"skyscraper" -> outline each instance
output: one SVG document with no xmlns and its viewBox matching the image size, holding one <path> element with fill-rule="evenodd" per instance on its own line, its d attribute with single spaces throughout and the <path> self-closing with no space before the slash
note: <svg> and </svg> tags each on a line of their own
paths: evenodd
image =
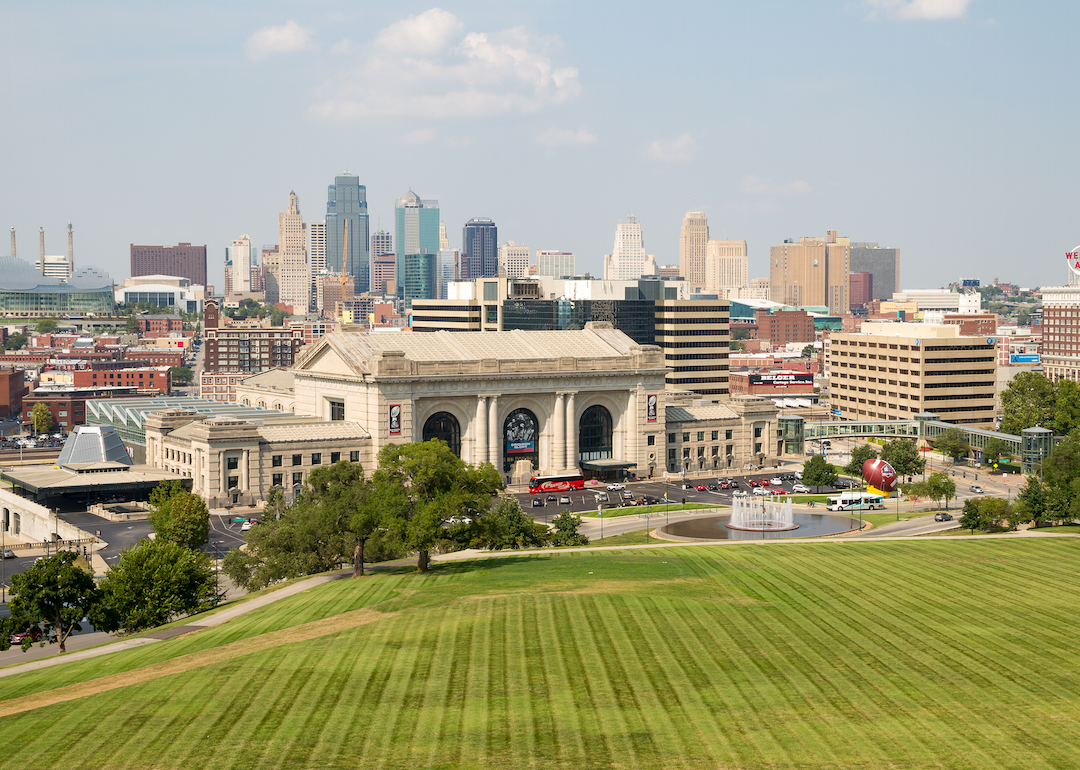
<svg viewBox="0 0 1080 770">
<path fill-rule="evenodd" d="M 679 263 L 681 276 L 688 282 L 692 290 L 698 291 L 704 289 L 706 280 L 706 264 L 707 245 L 709 241 L 709 231 L 706 216 L 701 212 L 688 212 L 683 221 L 680 233 L 679 250 Z"/>
<path fill-rule="evenodd" d="M 536 250 L 537 264 L 537 275 L 545 275 L 560 278 L 570 277 L 576 275 L 576 259 L 574 253 L 549 250 Z"/>
<path fill-rule="evenodd" d="M 739 288 L 748 288 L 748 261 L 746 241 L 726 240 L 709 240 L 706 247 L 704 291 L 708 293 L 729 294 L 726 290 Z"/>
<path fill-rule="evenodd" d="M 296 194 L 290 191 L 287 211 L 279 213 L 280 289 L 280 300 L 283 304 L 292 306 L 295 313 L 306 313 L 310 302 L 310 279 L 307 252 L 308 235 L 306 226 L 303 222 Z"/>
<path fill-rule="evenodd" d="M 872 276 L 872 299 L 890 300 L 893 293 L 901 291 L 899 276 L 899 264 L 900 250 L 893 248 L 882 248 L 875 242 L 851 242 L 850 257 L 850 271 L 855 272 L 869 272 Z"/>
<path fill-rule="evenodd" d="M 449 244 L 446 226 L 444 222 L 440 222 L 439 227 L 439 245 L 440 251 L 449 248 Z"/>
<path fill-rule="evenodd" d="M 363 293 L 370 289 L 369 224 L 366 197 L 366 187 L 359 184 L 357 175 L 346 173 L 335 177 L 335 183 L 329 186 L 326 221 L 327 267 L 334 272 L 341 272 L 344 260 L 344 272 L 353 276 L 355 293 Z M 350 222 L 346 255 L 344 236 L 346 219 Z"/>
<path fill-rule="evenodd" d="M 802 237 L 797 244 L 791 240 L 770 249 L 770 293 L 771 300 L 798 307 L 813 306 L 828 306 L 831 313 L 839 315 L 849 312 L 849 272 L 850 254 L 849 237 L 839 237 L 836 230 L 829 230 L 825 238 Z"/>
<path fill-rule="evenodd" d="M 463 238 L 459 276 L 459 280 L 474 280 L 475 278 L 496 276 L 498 268 L 498 245 L 497 226 L 490 218 L 474 217 L 467 222 L 463 229 Z"/>
<path fill-rule="evenodd" d="M 616 280 L 638 280 L 645 271 L 646 255 L 644 249 L 641 227 L 636 216 L 628 216 L 627 221 L 618 223 L 614 241 L 613 253 L 605 256 L 605 279 Z"/>
<path fill-rule="evenodd" d="M 518 245 L 513 241 L 509 241 L 499 248 L 498 275 L 508 277 L 522 277 L 528 274 L 530 250 L 528 246 Z"/>
<path fill-rule="evenodd" d="M 378 257 L 389 254 L 394 254 L 392 234 L 384 230 L 380 230 L 372 234 L 371 239 L 371 253 L 373 260 Z"/>
<path fill-rule="evenodd" d="M 272 246 L 264 246 L 261 251 L 262 257 L 262 269 L 265 297 L 265 303 L 272 305 L 281 302 L 281 256 L 280 243 Z"/>
<path fill-rule="evenodd" d="M 406 273 L 405 266 L 405 256 L 411 254 L 429 254 L 436 257 L 439 250 L 439 202 L 435 200 L 423 200 L 410 189 L 407 193 L 397 200 L 395 206 L 395 238 L 394 243 L 396 258 L 396 276 L 398 280 L 398 294 L 403 297 Z M 434 271 L 433 262 L 430 267 Z"/>
<path fill-rule="evenodd" d="M 226 280 L 225 295 L 241 293 L 248 293 L 252 291 L 251 282 L 252 247 L 250 235 L 242 234 L 239 238 L 232 241 L 227 252 Z"/>
<path fill-rule="evenodd" d="M 326 222 L 313 222 L 308 224 L 309 242 L 309 259 L 310 271 L 313 276 L 327 271 Z"/>
<path fill-rule="evenodd" d="M 131 260 L 131 277 L 149 275 L 165 275 L 189 278 L 193 284 L 206 286 L 207 275 L 206 262 L 206 246 L 193 246 L 189 243 L 180 243 L 174 247 L 136 245 L 130 244 Z"/>
</svg>

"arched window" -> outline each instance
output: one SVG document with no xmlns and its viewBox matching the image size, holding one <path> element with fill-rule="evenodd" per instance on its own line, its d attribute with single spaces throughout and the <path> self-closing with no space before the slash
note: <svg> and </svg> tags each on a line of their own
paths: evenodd
<svg viewBox="0 0 1080 770">
<path fill-rule="evenodd" d="M 428 418 L 423 427 L 423 442 L 434 438 L 439 439 L 446 443 L 454 454 L 460 457 L 461 449 L 461 433 L 459 423 L 455 416 L 447 412 L 438 412 Z"/>
<path fill-rule="evenodd" d="M 513 462 L 523 459 L 531 461 L 535 470 L 539 464 L 539 423 L 535 415 L 530 410 L 522 408 L 512 411 L 506 418 L 503 425 L 503 472 L 510 472 Z"/>
<path fill-rule="evenodd" d="M 594 405 L 585 410 L 579 421 L 579 445 L 580 461 L 586 461 L 613 457 L 612 420 L 611 415 L 605 407 L 598 405 Z"/>
</svg>

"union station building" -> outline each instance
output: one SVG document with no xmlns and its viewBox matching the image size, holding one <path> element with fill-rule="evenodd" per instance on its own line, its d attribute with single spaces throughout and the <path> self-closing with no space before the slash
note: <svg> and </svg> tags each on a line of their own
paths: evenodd
<svg viewBox="0 0 1080 770">
<path fill-rule="evenodd" d="M 440 438 L 467 463 L 491 462 L 511 485 L 527 482 L 530 476 L 578 473 L 604 480 L 684 474 L 698 475 L 772 465 L 783 448 L 778 436 L 777 407 L 768 399 L 742 395 L 714 403 L 687 392 L 665 389 L 666 366 L 661 348 L 637 343 L 607 322 L 590 322 L 579 331 L 542 331 L 395 333 L 335 332 L 306 347 L 292 368 L 254 375 L 237 386 L 237 404 L 252 407 L 251 416 L 230 418 L 229 425 L 194 425 L 206 418 L 174 413 L 146 423 L 147 461 L 182 475 L 202 476 L 192 488 L 214 506 L 263 500 L 274 482 L 296 492 L 308 471 L 334 457 L 358 460 L 372 470 L 384 445 Z M 304 427 L 291 432 L 278 421 L 272 430 L 257 426 L 260 408 L 293 412 Z"/>
</svg>

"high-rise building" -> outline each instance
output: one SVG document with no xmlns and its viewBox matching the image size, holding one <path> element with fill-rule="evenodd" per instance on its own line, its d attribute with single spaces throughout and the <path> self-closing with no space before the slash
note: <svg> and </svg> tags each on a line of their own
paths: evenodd
<svg viewBox="0 0 1080 770">
<path fill-rule="evenodd" d="M 310 272 L 313 276 L 327 271 L 326 222 L 313 222 L 308 224 L 309 242 L 309 247 L 308 251 L 309 257 Z"/>
<path fill-rule="evenodd" d="M 366 198 L 366 187 L 360 184 L 356 175 L 346 173 L 335 176 L 335 183 L 328 186 L 326 225 L 327 270 L 339 273 L 345 272 L 353 277 L 355 293 L 368 292 L 370 280 L 369 223 Z M 345 221 L 349 221 L 348 244 L 345 243 Z"/>
<path fill-rule="evenodd" d="M 34 263 L 34 270 L 40 274 L 47 278 L 54 278 L 66 283 L 70 277 L 70 267 L 67 255 L 45 255 L 45 268 L 42 272 L 40 256 Z"/>
<path fill-rule="evenodd" d="M 436 270 L 438 253 L 405 254 L 405 271 L 403 285 L 403 297 L 405 301 L 437 299 L 437 275 Z"/>
<path fill-rule="evenodd" d="M 704 289 L 706 280 L 706 267 L 707 245 L 709 241 L 709 232 L 707 220 L 703 212 L 687 212 L 683 221 L 680 233 L 679 250 L 679 263 L 681 275 L 688 281 L 693 291 L 700 291 Z"/>
<path fill-rule="evenodd" d="M 446 299 L 448 295 L 448 284 L 458 278 L 460 259 L 460 252 L 455 249 L 444 248 L 440 249 L 436 269 L 436 276 L 437 286 L 436 299 Z"/>
<path fill-rule="evenodd" d="M 849 301 L 852 309 L 864 306 L 873 299 L 873 274 L 867 271 L 861 271 L 859 272 L 851 272 L 850 277 Z"/>
<path fill-rule="evenodd" d="M 384 230 L 380 230 L 372 234 L 371 239 L 371 254 L 373 259 L 377 257 L 389 254 L 394 254 L 393 243 L 393 235 L 389 232 Z"/>
<path fill-rule="evenodd" d="M 536 250 L 537 275 L 547 275 L 559 278 L 564 278 L 576 275 L 576 258 L 573 253 L 550 250 Z"/>
<path fill-rule="evenodd" d="M 641 226 L 636 216 L 628 216 L 627 221 L 618 223 L 614 241 L 613 252 L 605 257 L 604 278 L 610 280 L 636 280 L 646 273 L 646 255 L 644 250 Z M 656 269 L 654 263 L 653 268 L 654 275 Z"/>
<path fill-rule="evenodd" d="M 1073 272 L 1070 276 L 1070 285 L 1042 287 L 1042 341 L 1041 362 L 1046 376 L 1053 381 L 1066 380 L 1080 381 L 1080 313 L 1080 278 Z"/>
<path fill-rule="evenodd" d="M 704 268 L 705 266 L 704 291 L 708 293 L 727 294 L 729 289 L 741 289 L 749 287 L 747 245 L 745 240 L 710 240 L 707 244 Z"/>
<path fill-rule="evenodd" d="M 265 302 L 272 305 L 281 302 L 281 257 L 280 244 L 272 246 L 263 246 L 262 251 L 262 258 Z"/>
<path fill-rule="evenodd" d="M 849 275 L 850 253 L 849 238 L 839 237 L 836 230 L 828 230 L 826 238 L 802 237 L 797 244 L 790 240 L 772 248 L 770 255 L 770 291 L 772 300 L 797 307 L 816 306 L 827 306 L 833 314 L 840 315 L 849 312 Z"/>
<path fill-rule="evenodd" d="M 207 286 L 207 253 L 206 246 L 193 246 L 189 243 L 179 243 L 176 247 L 136 245 L 130 244 L 131 277 L 150 275 L 164 275 L 188 278 L 194 284 Z"/>
<path fill-rule="evenodd" d="M 873 299 L 887 300 L 891 298 L 893 293 L 901 291 L 899 266 L 900 250 L 893 248 L 881 248 L 875 242 L 856 242 L 850 244 L 850 271 L 855 272 L 869 272 L 872 276 Z"/>
<path fill-rule="evenodd" d="M 447 230 L 446 226 L 444 222 L 440 222 L 439 227 L 439 245 L 440 251 L 449 248 L 449 244 Z"/>
<path fill-rule="evenodd" d="M 395 202 L 395 227 L 394 246 L 397 259 L 396 274 L 398 281 L 398 295 L 404 296 L 405 257 L 409 254 L 429 254 L 435 257 L 439 250 L 439 201 L 422 199 L 411 190 Z"/>
<path fill-rule="evenodd" d="M 246 294 L 252 292 L 251 279 L 251 268 L 253 261 L 253 252 L 250 235 L 242 233 L 239 238 L 232 241 L 226 252 L 227 259 L 225 273 L 225 297 L 234 294 Z"/>
<path fill-rule="evenodd" d="M 396 265 L 396 255 L 391 253 L 374 256 L 373 261 L 373 275 L 371 292 L 381 294 L 397 294 Z"/>
<path fill-rule="evenodd" d="M 508 241 L 507 243 L 499 247 L 498 270 L 498 275 L 506 277 L 522 277 L 528 274 L 530 252 L 528 246 L 518 245 L 513 241 Z"/>
<path fill-rule="evenodd" d="M 498 245 L 497 226 L 490 218 L 474 217 L 467 222 L 463 229 L 460 280 L 473 280 L 477 278 L 497 276 L 498 267 Z"/>
<path fill-rule="evenodd" d="M 309 268 L 307 250 L 308 238 L 307 227 L 303 222 L 295 191 L 290 191 L 287 212 L 279 212 L 280 288 L 280 302 L 294 308 L 293 312 L 302 314 L 307 312 L 311 297 Z"/>
<path fill-rule="evenodd" d="M 749 286 L 749 290 L 742 295 L 748 299 L 771 300 L 771 296 L 769 279 L 764 277 L 750 279 Z"/>
</svg>

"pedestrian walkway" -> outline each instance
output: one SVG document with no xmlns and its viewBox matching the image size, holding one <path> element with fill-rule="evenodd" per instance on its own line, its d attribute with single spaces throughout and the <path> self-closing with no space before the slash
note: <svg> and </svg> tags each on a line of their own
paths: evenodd
<svg viewBox="0 0 1080 770">
<path fill-rule="evenodd" d="M 282 599 L 301 593 L 315 586 L 351 575 L 350 571 L 317 576 L 303 580 L 286 587 L 228 606 L 214 614 L 194 616 L 191 622 L 181 626 L 150 633 L 142 636 L 115 641 L 101 646 L 14 665 L 0 669 L 0 678 L 59 665 L 71 661 L 90 659 L 142 646 L 206 628 L 213 627 Z"/>
</svg>

